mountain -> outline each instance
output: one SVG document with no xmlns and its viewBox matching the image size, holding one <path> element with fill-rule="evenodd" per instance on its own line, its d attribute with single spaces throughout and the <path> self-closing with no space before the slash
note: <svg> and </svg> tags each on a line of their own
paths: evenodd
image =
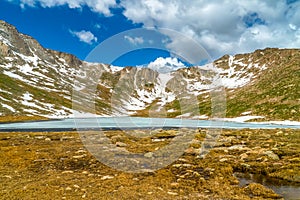
<svg viewBox="0 0 300 200">
<path fill-rule="evenodd" d="M 254 58 L 259 65 L 265 64 L 267 68 L 264 72 L 257 76 L 257 78 L 250 84 L 248 84 L 243 87 L 236 90 L 228 95 L 229 97 L 227 101 L 227 115 L 230 117 L 237 116 L 244 112 L 251 111 L 253 115 L 259 115 L 264 116 L 268 120 L 291 120 L 300 121 L 300 49 L 266 49 L 262 51 L 258 50 L 251 54 L 239 55 L 239 57 L 243 57 L 245 61 L 249 58 Z"/>
<path fill-rule="evenodd" d="M 110 71 L 106 64 L 94 64 L 81 61 L 72 55 L 43 48 L 38 42 L 31 37 L 18 32 L 16 28 L 0 20 L 0 104 L 1 114 L 5 116 L 12 115 L 37 115 L 50 117 L 67 116 L 72 113 L 72 92 L 74 84 L 74 77 L 82 73 L 80 69 L 86 67 L 94 68 L 100 70 L 104 69 Z"/>
<path fill-rule="evenodd" d="M 178 69 L 168 64 L 170 69 L 175 68 L 173 72 L 153 70 L 160 66 L 155 65 L 141 68 L 133 67 L 122 68 L 100 63 L 89 63 L 81 60 L 70 54 L 59 52 L 44 48 L 33 38 L 18 32 L 16 28 L 4 21 L 0 21 L 0 115 L 5 118 L 9 116 L 41 116 L 49 118 L 66 117 L 71 117 L 73 112 L 80 113 L 95 113 L 99 115 L 132 115 L 136 116 L 204 118 L 209 117 L 236 117 L 246 115 L 259 115 L 268 120 L 295 120 L 300 121 L 300 98 L 299 90 L 300 84 L 300 49 L 279 49 L 269 48 L 251 53 L 232 56 L 226 55 L 207 65 Z M 222 112 L 227 104 L 226 114 Z"/>
</svg>

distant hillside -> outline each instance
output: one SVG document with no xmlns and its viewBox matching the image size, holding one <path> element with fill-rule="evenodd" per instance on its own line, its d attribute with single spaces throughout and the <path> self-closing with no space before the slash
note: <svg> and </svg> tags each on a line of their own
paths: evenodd
<svg viewBox="0 0 300 200">
<path fill-rule="evenodd" d="M 269 68 L 262 73 L 250 84 L 236 90 L 228 93 L 227 108 L 228 117 L 238 116 L 245 112 L 251 112 L 252 115 L 260 115 L 265 117 L 270 120 L 293 120 L 300 121 L 300 49 L 286 49 L 282 50 L 276 49 L 266 49 L 262 51 L 258 50 L 251 54 L 238 55 L 245 58 L 252 57 L 257 60 L 260 64 L 264 64 Z"/>
<path fill-rule="evenodd" d="M 226 117 L 236 117 L 246 115 L 258 115 L 263 116 L 268 120 L 295 120 L 300 121 L 300 82 L 300 49 L 270 49 L 258 50 L 252 53 L 231 56 L 226 55 L 210 64 L 206 65 L 179 69 L 168 74 L 161 74 L 148 68 L 141 68 L 129 67 L 123 68 L 110 66 L 105 64 L 90 63 L 81 61 L 72 55 L 43 48 L 38 42 L 31 37 L 18 32 L 15 27 L 0 20 L 0 113 L 1 117 L 16 116 L 41 116 L 49 118 L 64 117 L 71 117 L 74 110 L 72 103 L 76 104 L 76 111 L 91 112 L 101 115 L 122 115 L 168 117 L 176 117 L 180 116 L 202 118 L 211 117 L 212 90 L 216 87 L 223 87 L 226 92 L 224 100 L 227 105 Z M 83 100 L 74 98 L 73 90 L 80 94 Z M 95 110 L 92 104 L 87 103 L 95 100 Z"/>
</svg>

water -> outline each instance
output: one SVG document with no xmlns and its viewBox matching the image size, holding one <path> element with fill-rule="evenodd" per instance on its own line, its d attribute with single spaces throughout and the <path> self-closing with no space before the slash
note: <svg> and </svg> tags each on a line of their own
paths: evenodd
<svg viewBox="0 0 300 200">
<path fill-rule="evenodd" d="M 234 172 L 234 176 L 238 178 L 239 182 L 239 186 L 242 187 L 246 186 L 247 184 L 254 183 L 258 183 L 263 185 L 271 189 L 278 194 L 282 195 L 283 198 L 287 200 L 299 200 L 300 198 L 300 183 L 298 183 L 290 182 L 279 179 L 268 177 L 264 175 L 257 174 L 237 173 L 239 172 L 235 173 Z"/>
<path fill-rule="evenodd" d="M 0 123 L 0 131 L 16 131 L 53 130 L 64 130 L 87 129 L 132 129 L 155 128 L 184 128 L 182 127 L 191 128 L 213 128 L 236 129 L 241 129 L 245 128 L 254 129 L 270 129 L 283 128 L 300 129 L 300 125 L 282 125 L 267 123 L 252 123 L 230 122 L 226 121 L 204 120 L 191 120 L 187 119 L 167 118 L 153 118 L 131 117 L 99 117 L 95 118 L 73 118 L 57 120 L 37 121 L 28 122 L 8 123 Z"/>
</svg>

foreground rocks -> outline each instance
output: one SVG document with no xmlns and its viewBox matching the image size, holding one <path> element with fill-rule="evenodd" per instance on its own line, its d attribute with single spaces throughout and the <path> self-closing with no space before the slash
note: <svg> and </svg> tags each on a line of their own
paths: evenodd
<svg viewBox="0 0 300 200">
<path fill-rule="evenodd" d="M 206 130 L 183 130 L 179 131 L 195 135 L 181 157 L 174 162 L 163 168 L 153 172 L 135 173 L 129 173 L 110 168 L 97 160 L 83 145 L 78 133 L 74 132 L 44 133 L 1 133 L 0 138 L 0 195 L 5 199 L 146 199 L 281 199 L 282 197 L 259 183 L 251 183 L 247 185 L 240 185 L 235 173 L 242 173 L 261 174 L 265 176 L 288 181 L 295 184 L 300 183 L 300 164 L 299 153 L 300 131 L 290 130 L 224 130 L 213 148 L 204 156 L 199 156 L 202 142 L 206 136 Z M 120 131 L 112 131 L 104 133 L 117 148 L 133 152 L 139 152 L 147 159 L 154 159 L 156 155 L 152 152 L 167 145 L 178 134 L 178 130 L 156 130 L 148 137 L 138 137 L 138 130 L 131 134 L 125 134 Z"/>
</svg>

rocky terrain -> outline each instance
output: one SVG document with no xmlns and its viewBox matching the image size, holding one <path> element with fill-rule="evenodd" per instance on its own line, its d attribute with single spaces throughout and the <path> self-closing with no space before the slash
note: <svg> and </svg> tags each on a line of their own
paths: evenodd
<svg viewBox="0 0 300 200">
<path fill-rule="evenodd" d="M 72 55 L 43 48 L 36 40 L 31 37 L 18 32 L 16 28 L 0 20 L 0 115 L 4 118 L 10 117 L 10 119 L 21 117 L 46 118 L 72 117 L 75 110 L 84 113 L 95 113 L 99 115 L 124 115 L 166 117 L 176 117 L 180 116 L 197 118 L 220 117 L 237 117 L 245 115 L 256 115 L 265 117 L 265 120 L 294 120 L 299 121 L 299 111 L 300 49 L 270 49 L 258 50 L 252 53 L 231 56 L 226 55 L 210 64 L 179 69 L 170 73 L 160 74 L 156 71 L 146 67 L 142 68 L 130 67 L 122 68 L 104 64 L 90 63 L 81 61 Z M 227 104 L 227 110 L 221 106 L 222 114 L 214 113 L 214 107 L 221 107 L 214 100 L 217 90 L 224 91 L 217 94 L 221 97 L 220 103 Z"/>
<path fill-rule="evenodd" d="M 215 147 L 203 158 L 199 157 L 200 146 L 208 130 L 183 130 L 195 134 L 195 138 L 182 156 L 174 162 L 154 172 L 136 173 L 127 173 L 107 166 L 96 160 L 83 145 L 77 132 L 60 132 L 0 133 L 0 194 L 2 199 L 284 199 L 299 199 L 300 189 L 300 164 L 299 153 L 300 131 L 293 130 L 224 130 Z M 127 135 L 120 131 L 108 131 L 104 134 L 121 149 L 125 147 L 128 151 L 145 153 L 145 157 L 151 160 L 150 152 L 167 144 L 178 130 L 156 130 L 156 134 L 146 138 L 138 138 Z M 257 176 L 262 178 L 242 182 L 241 176 Z"/>
</svg>

